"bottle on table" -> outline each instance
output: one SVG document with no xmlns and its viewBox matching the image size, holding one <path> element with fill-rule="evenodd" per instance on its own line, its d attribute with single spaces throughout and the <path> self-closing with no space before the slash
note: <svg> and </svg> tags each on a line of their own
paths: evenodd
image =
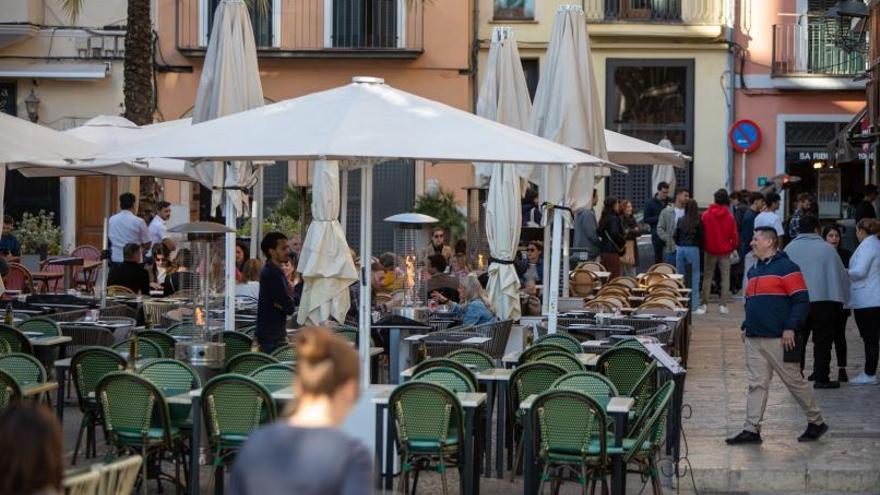
<svg viewBox="0 0 880 495">
<path fill-rule="evenodd" d="M 14 314 L 13 310 L 12 303 L 8 303 L 6 309 L 4 320 L 4 323 L 9 326 L 13 325 L 14 321 Z"/>
</svg>

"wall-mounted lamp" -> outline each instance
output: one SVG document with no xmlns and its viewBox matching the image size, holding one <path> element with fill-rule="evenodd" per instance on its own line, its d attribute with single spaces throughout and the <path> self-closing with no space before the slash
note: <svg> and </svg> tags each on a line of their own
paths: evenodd
<svg viewBox="0 0 880 495">
<path fill-rule="evenodd" d="M 32 89 L 29 94 L 24 101 L 27 113 L 29 118 L 31 122 L 35 123 L 38 121 L 39 117 L 38 111 L 41 100 L 37 97 Z"/>
<path fill-rule="evenodd" d="M 814 169 L 819 169 L 823 168 L 824 165 L 822 161 L 817 161 L 812 164 L 812 165 Z"/>
</svg>

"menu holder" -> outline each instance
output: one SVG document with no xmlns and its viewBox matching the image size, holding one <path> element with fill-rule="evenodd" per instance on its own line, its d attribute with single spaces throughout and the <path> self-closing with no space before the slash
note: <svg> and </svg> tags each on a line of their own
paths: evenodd
<svg viewBox="0 0 880 495">
<path fill-rule="evenodd" d="M 681 374 L 686 373 L 686 369 L 681 366 L 676 360 L 665 351 L 660 343 L 643 343 L 644 346 L 648 351 L 651 357 L 657 361 L 663 367 L 667 369 L 674 374 Z"/>
</svg>

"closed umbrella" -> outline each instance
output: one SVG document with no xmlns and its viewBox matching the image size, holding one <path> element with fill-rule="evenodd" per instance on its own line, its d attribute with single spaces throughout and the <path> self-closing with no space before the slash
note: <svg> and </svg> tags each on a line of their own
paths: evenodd
<svg viewBox="0 0 880 495">
<path fill-rule="evenodd" d="M 516 256 L 521 224 L 520 191 L 520 180 L 513 164 L 492 164 L 481 168 L 491 173 L 486 209 L 486 229 L 490 252 L 489 277 L 487 287 L 489 298 L 499 319 L 517 320 L 521 315 L 519 292 L 520 283 L 513 262 Z M 477 104 L 477 114 L 504 124 L 521 129 L 525 129 L 531 109 L 531 103 L 516 44 L 512 29 L 508 27 L 495 27 L 493 31 L 488 61 Z"/>
<path fill-rule="evenodd" d="M 345 321 L 345 316 L 350 307 L 349 286 L 359 278 L 341 225 L 338 220 L 340 207 L 339 186 L 339 167 L 337 162 L 321 160 L 312 163 L 312 220 L 303 243 L 300 260 L 297 268 L 302 274 L 304 285 L 297 319 L 300 324 L 322 324 L 331 317 L 340 323 Z"/>
<path fill-rule="evenodd" d="M 263 96 L 257 63 L 257 58 L 253 32 L 247 7 L 241 0 L 224 0 L 218 5 L 214 18 L 213 26 L 193 110 L 192 121 L 195 124 L 263 106 Z M 241 189 L 253 185 L 251 169 L 246 162 L 226 163 L 214 162 L 210 164 L 200 164 L 191 168 L 192 175 L 205 186 L 212 189 L 212 209 L 219 205 L 222 191 L 226 191 L 224 213 L 227 227 L 234 231 L 236 227 L 235 219 L 247 210 L 242 205 L 245 199 Z M 233 329 L 235 320 L 235 293 L 232 289 L 235 285 L 235 233 L 226 233 L 225 287 L 225 329 Z M 227 135 L 217 134 L 214 139 L 224 140 Z"/>
<path fill-rule="evenodd" d="M 657 185 L 661 182 L 665 182 L 669 184 L 671 190 L 675 191 L 675 185 L 676 181 L 674 167 L 667 164 L 661 161 L 656 161 L 652 170 L 652 191 L 656 191 Z M 674 148 L 670 140 L 663 138 L 658 144 L 658 146 L 668 149 L 673 150 Z"/>
</svg>

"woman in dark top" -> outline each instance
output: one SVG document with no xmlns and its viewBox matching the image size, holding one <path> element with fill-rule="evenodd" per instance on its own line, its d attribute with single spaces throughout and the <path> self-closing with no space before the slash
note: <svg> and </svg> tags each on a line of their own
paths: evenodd
<svg viewBox="0 0 880 495">
<path fill-rule="evenodd" d="M 848 382 L 848 376 L 846 371 L 847 355 L 847 345 L 845 333 L 846 324 L 850 314 L 850 309 L 843 308 L 833 330 L 833 345 L 835 350 L 838 368 L 839 372 L 838 377 L 838 382 Z M 849 262 L 853 252 L 841 247 L 842 234 L 838 226 L 830 225 L 823 228 L 822 235 L 825 240 L 835 248 L 845 267 L 849 269 Z"/>
<path fill-rule="evenodd" d="M 163 287 L 164 296 L 169 296 L 181 290 L 190 290 L 198 288 L 198 274 L 191 271 L 193 260 L 192 252 L 188 249 L 184 248 L 179 251 L 175 261 L 175 269 L 171 274 L 167 275 Z"/>
<path fill-rule="evenodd" d="M 621 219 L 625 240 L 625 250 L 631 250 L 632 254 L 632 264 L 622 263 L 624 275 L 635 276 L 636 274 L 639 261 L 638 252 L 638 245 L 637 241 L 638 237 L 644 233 L 634 215 L 634 206 L 630 200 L 623 200 L 621 203 Z"/>
<path fill-rule="evenodd" d="M 700 304 L 700 282 L 701 278 L 700 267 L 700 248 L 703 242 L 703 232 L 696 201 L 689 200 L 684 209 L 684 215 L 677 221 L 674 236 L 676 247 L 676 271 L 685 276 L 687 266 L 691 266 L 691 309 L 696 314 L 705 314 L 705 306 Z"/>
<path fill-rule="evenodd" d="M 605 199 L 601 216 L 598 225 L 598 233 L 601 239 L 600 244 L 600 255 L 601 261 L 604 266 L 610 273 L 610 279 L 613 279 L 621 275 L 621 271 L 620 256 L 624 253 L 625 245 L 625 241 L 624 232 L 620 215 L 620 202 L 615 198 L 610 196 Z"/>
</svg>

